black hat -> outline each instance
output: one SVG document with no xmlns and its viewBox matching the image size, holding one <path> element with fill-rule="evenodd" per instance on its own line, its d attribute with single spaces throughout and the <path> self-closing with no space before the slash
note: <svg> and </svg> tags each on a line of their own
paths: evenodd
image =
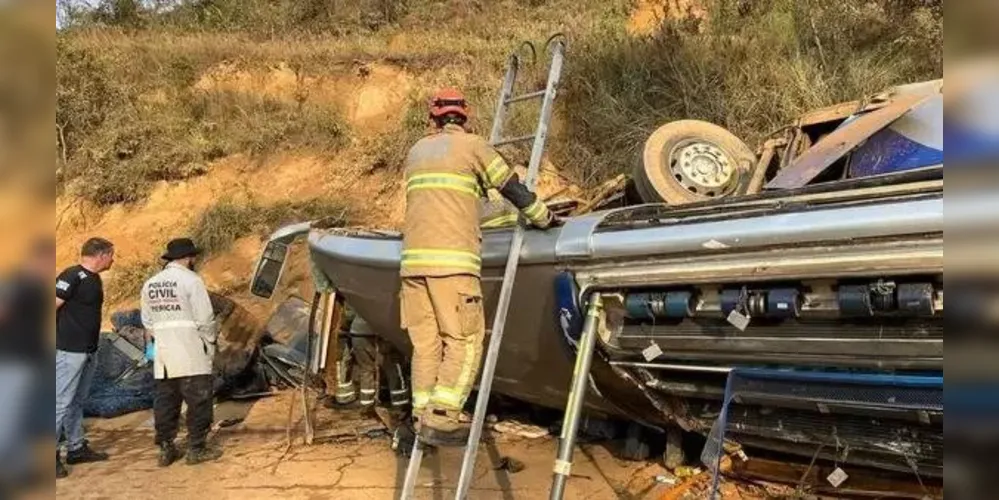
<svg viewBox="0 0 999 500">
<path fill-rule="evenodd" d="M 202 250 L 195 246 L 194 242 L 189 238 L 179 238 L 170 241 L 167 245 L 167 252 L 161 257 L 163 260 L 172 261 L 201 254 Z"/>
</svg>

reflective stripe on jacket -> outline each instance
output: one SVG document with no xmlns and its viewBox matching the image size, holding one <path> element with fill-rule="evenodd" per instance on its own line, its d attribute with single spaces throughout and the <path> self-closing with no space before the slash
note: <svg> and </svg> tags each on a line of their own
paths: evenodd
<svg viewBox="0 0 999 500">
<path fill-rule="evenodd" d="M 479 225 L 479 202 L 488 189 L 499 189 L 511 178 L 513 172 L 499 153 L 482 138 L 468 133 L 456 125 L 446 125 L 441 133 L 429 136 L 416 143 L 408 153 L 405 166 L 407 204 L 404 231 L 401 277 L 434 277 L 465 274 L 479 276 L 481 267 L 481 231 Z"/>
<path fill-rule="evenodd" d="M 173 378 L 212 374 L 213 359 L 216 349 L 217 332 L 212 305 L 206 288 L 201 278 L 194 272 L 179 264 L 171 263 L 144 284 L 141 295 L 141 312 L 143 324 L 155 339 L 154 375 L 156 379 Z"/>
<path fill-rule="evenodd" d="M 509 201 L 502 199 L 494 200 L 490 199 L 482 203 L 481 208 L 480 224 L 483 229 L 489 229 L 513 226 L 517 224 L 519 216 L 519 212 Z"/>
</svg>

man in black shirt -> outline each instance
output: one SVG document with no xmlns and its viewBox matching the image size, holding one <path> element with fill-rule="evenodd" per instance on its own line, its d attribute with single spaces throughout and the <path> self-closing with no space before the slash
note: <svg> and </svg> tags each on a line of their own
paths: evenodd
<svg viewBox="0 0 999 500">
<path fill-rule="evenodd" d="M 67 448 L 66 463 L 71 465 L 106 460 L 108 455 L 90 449 L 85 438 L 83 426 L 83 402 L 88 395 L 95 367 L 95 353 L 98 346 L 104 295 L 102 281 L 99 274 L 111 268 L 114 260 L 114 248 L 111 242 L 101 238 L 90 238 L 82 247 L 80 264 L 68 268 L 61 273 L 56 281 L 56 437 L 59 441 L 64 435 Z M 56 454 L 56 477 L 65 477 L 68 473 Z"/>
</svg>

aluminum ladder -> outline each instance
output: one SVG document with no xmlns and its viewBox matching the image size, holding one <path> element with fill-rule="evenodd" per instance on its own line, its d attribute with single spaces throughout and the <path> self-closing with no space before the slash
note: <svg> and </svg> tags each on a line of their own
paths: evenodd
<svg viewBox="0 0 999 500">
<path fill-rule="evenodd" d="M 557 90 L 561 76 L 566 45 L 564 36 L 557 34 L 548 39 L 546 47 L 550 54 L 548 79 L 545 89 L 516 96 L 513 93 L 518 71 L 522 61 L 517 52 L 510 56 L 493 121 L 489 142 L 495 147 L 529 141 L 533 143 L 525 184 L 532 192 L 537 179 L 546 142 Z M 506 321 L 525 232 L 525 221 L 521 215 L 520 222 L 515 228 L 506 265 L 497 309 L 491 331 L 489 347 L 483 364 L 473 420 L 463 459 L 460 477 L 455 497 L 459 500 L 465 500 L 472 481 L 477 451 L 487 413 L 487 407 Z M 503 137 L 506 115 L 512 103 L 541 99 L 542 103 L 538 124 L 533 134 L 508 138 Z M 424 446 L 417 437 L 414 442 L 401 496 L 401 500 L 410 500 L 413 496 L 423 456 Z M 524 43 L 533 51 L 531 43 Z"/>
</svg>

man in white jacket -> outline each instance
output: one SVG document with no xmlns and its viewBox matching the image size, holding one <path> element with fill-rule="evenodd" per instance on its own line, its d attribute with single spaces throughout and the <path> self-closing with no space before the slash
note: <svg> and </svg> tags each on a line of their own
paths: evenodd
<svg viewBox="0 0 999 500">
<path fill-rule="evenodd" d="M 157 382 L 154 402 L 155 440 L 160 449 L 159 465 L 166 468 L 182 456 L 174 443 L 178 430 L 182 401 L 187 403 L 186 423 L 188 434 L 187 463 L 191 465 L 218 459 L 222 451 L 206 446 L 206 441 L 213 419 L 213 359 L 216 348 L 217 331 L 212 306 L 204 282 L 194 271 L 194 263 L 201 251 L 189 237 L 169 241 L 166 252 L 162 257 L 167 263 L 164 269 L 145 283 L 141 295 L 141 309 L 142 321 L 155 343 L 154 372 Z"/>
</svg>

